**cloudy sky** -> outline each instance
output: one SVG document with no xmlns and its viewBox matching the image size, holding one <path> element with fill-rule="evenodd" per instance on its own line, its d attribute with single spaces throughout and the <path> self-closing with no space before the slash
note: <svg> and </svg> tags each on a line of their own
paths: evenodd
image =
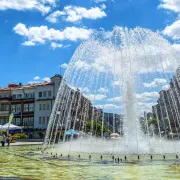
<svg viewBox="0 0 180 180">
<path fill-rule="evenodd" d="M 103 29 L 108 32 L 112 30 L 115 25 L 124 27 L 133 28 L 138 27 L 147 28 L 159 33 L 169 41 L 176 50 L 180 49 L 178 44 L 180 37 L 180 0 L 93 0 L 0 0 L 0 30 L 1 36 L 0 47 L 1 51 L 0 55 L 1 65 L 0 78 L 1 76 L 0 85 L 2 88 L 11 82 L 27 84 L 26 83 L 46 80 L 55 74 L 60 73 L 60 63 L 62 67 L 61 73 L 63 74 L 75 50 L 82 41 L 86 40 L 97 30 Z M 156 77 L 149 82 L 144 83 L 144 88 L 149 87 L 154 88 L 159 84 L 165 88 L 169 87 L 165 79 Z M 151 97 L 152 93 L 157 99 L 157 89 L 153 89 L 151 94 L 147 94 L 140 93 L 145 98 Z M 141 96 L 138 93 L 137 98 Z"/>
</svg>

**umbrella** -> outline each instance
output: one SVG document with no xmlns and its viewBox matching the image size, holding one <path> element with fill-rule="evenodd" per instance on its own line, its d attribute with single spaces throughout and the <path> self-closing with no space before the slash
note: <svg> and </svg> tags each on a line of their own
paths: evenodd
<svg viewBox="0 0 180 180">
<path fill-rule="evenodd" d="M 9 127 L 9 130 L 21 130 L 23 128 L 12 124 L 9 125 L 8 123 L 0 127 L 1 130 L 7 130 Z"/>
<path fill-rule="evenodd" d="M 73 135 L 77 135 L 78 133 L 78 131 L 76 130 L 71 129 L 67 131 L 66 131 L 65 135 L 68 136 L 69 136 L 73 134 Z"/>
</svg>

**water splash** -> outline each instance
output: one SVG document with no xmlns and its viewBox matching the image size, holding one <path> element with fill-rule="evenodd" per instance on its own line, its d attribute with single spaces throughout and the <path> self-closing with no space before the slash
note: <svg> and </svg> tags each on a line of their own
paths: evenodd
<svg viewBox="0 0 180 180">
<path fill-rule="evenodd" d="M 143 120 L 146 124 L 146 131 L 144 135 L 140 123 L 139 118 L 144 111 L 150 111 L 153 104 L 155 104 L 158 97 L 158 92 L 162 89 L 162 84 L 150 83 L 155 79 L 166 79 L 164 82 L 168 81 L 171 74 L 178 66 L 178 57 L 176 53 L 169 43 L 162 37 L 158 34 L 146 29 L 139 28 L 131 29 L 115 27 L 113 31 L 107 35 L 103 32 L 96 33 L 91 39 L 81 44 L 75 52 L 65 73 L 64 78 L 60 86 L 47 129 L 44 146 L 44 149 L 48 147 L 54 147 L 56 142 L 64 142 L 60 146 L 65 148 L 69 153 L 72 151 L 87 152 L 91 149 L 101 153 L 105 152 L 114 153 L 152 153 L 156 151 L 162 150 L 162 143 L 167 141 L 163 140 L 159 132 L 159 138 L 151 139 L 146 115 Z M 122 139 L 115 142 L 107 141 L 102 140 L 104 133 L 104 127 L 110 128 L 108 119 L 105 115 L 105 111 L 113 114 L 110 124 L 112 125 L 112 132 L 121 132 L 118 130 L 122 129 L 121 119 L 115 119 L 116 115 L 121 113 L 123 116 L 123 129 L 121 133 Z M 66 143 L 66 136 L 60 137 L 69 129 L 76 129 L 87 135 L 77 141 L 73 141 L 73 134 Z M 95 122 L 99 122 L 102 126 L 100 134 L 97 125 L 95 126 Z M 176 144 L 171 151 L 172 153 L 177 151 Z M 106 148 L 102 148 L 102 141 Z M 102 110 L 99 113 L 97 107 Z M 160 124 L 158 126 L 160 132 L 161 130 Z M 96 147 L 100 146 L 101 151 Z M 159 148 L 155 148 L 155 146 L 159 145 Z M 90 121 L 90 127 L 87 126 Z M 161 143 L 158 142 L 160 137 Z M 155 144 L 152 143 L 157 139 Z M 117 151 L 112 147 L 116 147 Z"/>
</svg>

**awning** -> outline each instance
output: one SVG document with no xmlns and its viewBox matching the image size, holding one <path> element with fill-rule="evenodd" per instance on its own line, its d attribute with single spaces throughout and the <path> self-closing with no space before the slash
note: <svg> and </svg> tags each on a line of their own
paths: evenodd
<svg viewBox="0 0 180 180">
<path fill-rule="evenodd" d="M 8 123 L 4 125 L 0 127 L 0 130 L 7 130 L 8 128 L 9 127 L 9 130 L 21 130 L 23 128 L 12 124 L 10 124 L 10 127 L 8 124 Z"/>
</svg>

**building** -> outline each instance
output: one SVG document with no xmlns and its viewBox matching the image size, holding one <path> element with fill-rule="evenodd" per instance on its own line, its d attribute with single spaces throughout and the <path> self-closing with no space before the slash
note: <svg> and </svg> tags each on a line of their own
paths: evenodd
<svg viewBox="0 0 180 180">
<path fill-rule="evenodd" d="M 104 117 L 104 126 L 106 126 L 111 132 L 115 132 L 118 133 L 123 134 L 123 116 L 120 114 L 112 113 L 104 112 L 103 109 L 100 109 L 94 108 L 94 120 L 98 120 L 101 125 Z"/>
<path fill-rule="evenodd" d="M 33 84 L 23 85 L 21 83 L 17 84 L 9 84 L 8 87 L 0 89 L 0 124 L 4 124 L 8 122 L 10 113 L 14 113 L 14 117 L 12 121 L 13 124 L 23 127 L 23 131 L 29 135 L 30 137 L 34 135 L 36 130 L 45 130 L 47 127 L 49 119 L 55 98 L 62 79 L 62 76 L 58 75 L 56 75 L 51 78 L 50 77 L 50 82 L 37 83 Z"/>
<path fill-rule="evenodd" d="M 10 107 L 11 95 L 11 91 L 6 89 L 7 88 L 5 88 L 1 90 L 0 93 L 0 124 L 6 124 L 4 123 L 8 122 L 10 111 Z"/>
<path fill-rule="evenodd" d="M 160 121 L 160 129 L 161 131 L 179 133 L 180 131 L 180 68 L 179 66 L 169 85 L 169 87 L 167 90 L 163 90 L 159 92 L 159 97 L 157 102 L 158 104 L 153 106 L 152 108 L 153 116 Z"/>
<path fill-rule="evenodd" d="M 0 89 L 0 124 L 2 125 L 8 122 L 10 113 L 14 113 L 14 117 L 12 121 L 13 124 L 23 127 L 23 131 L 31 137 L 39 137 L 39 136 L 43 137 L 47 128 L 56 96 L 60 85 L 62 80 L 62 76 L 56 75 L 50 78 L 50 82 L 46 82 L 23 85 L 21 83 L 17 84 L 9 84 L 8 87 Z M 62 119 L 64 122 L 69 115 L 67 127 L 69 130 L 75 126 L 75 129 L 82 130 L 85 126 L 85 121 L 90 120 L 92 115 L 92 106 L 91 101 L 82 95 L 79 89 L 73 89 L 66 84 L 66 92 L 63 96 L 65 97 L 60 101 L 59 111 L 61 111 Z M 65 123 L 61 122 L 63 126 L 63 129 L 65 129 Z"/>
</svg>

